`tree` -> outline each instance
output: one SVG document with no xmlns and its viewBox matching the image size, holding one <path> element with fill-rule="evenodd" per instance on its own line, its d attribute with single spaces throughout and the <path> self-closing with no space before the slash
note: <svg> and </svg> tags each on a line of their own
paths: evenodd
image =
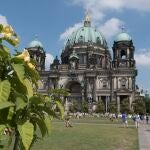
<svg viewBox="0 0 150 150">
<path fill-rule="evenodd" d="M 146 112 L 146 108 L 145 104 L 144 97 L 139 96 L 135 98 L 135 100 L 132 105 L 133 105 L 134 111 L 136 113 L 144 114 Z"/>
<path fill-rule="evenodd" d="M 121 112 L 130 113 L 131 112 L 130 107 L 129 99 L 128 98 L 124 98 L 121 102 L 120 106 L 120 110 Z"/>
<path fill-rule="evenodd" d="M 68 89 L 60 88 L 57 88 L 53 89 L 49 89 L 48 92 L 49 97 L 51 97 L 51 99 L 56 100 L 58 100 L 64 104 L 65 103 L 65 99 L 64 98 L 69 96 L 71 94 L 67 91 L 70 91 Z"/>
<path fill-rule="evenodd" d="M 70 106 L 70 110 L 69 108 L 70 112 L 74 113 L 78 111 L 79 111 L 79 105 L 77 101 L 78 100 L 72 100 L 72 104 Z"/>
<path fill-rule="evenodd" d="M 98 113 L 104 113 L 105 111 L 105 106 L 102 100 L 99 100 L 97 104 L 97 106 L 95 112 Z"/>
<path fill-rule="evenodd" d="M 145 97 L 144 99 L 146 107 L 146 113 L 150 113 L 150 97 Z"/>
<path fill-rule="evenodd" d="M 84 100 L 83 100 L 81 104 L 81 110 L 84 114 L 87 113 L 88 113 L 88 107 L 89 109 L 88 104 L 88 102 Z"/>
<path fill-rule="evenodd" d="M 111 101 L 109 104 L 109 108 L 108 108 L 110 113 L 117 113 L 117 105 L 115 100 Z"/>
<path fill-rule="evenodd" d="M 14 56 L 15 57 L 11 56 L 9 49 L 2 43 L 5 41 L 16 47 L 19 42 L 18 36 L 13 30 L 11 26 L 0 25 L 0 141 L 5 135 L 9 140 L 9 145 L 12 144 L 12 138 L 16 139 L 13 146 L 13 150 L 20 150 L 18 149 L 26 150 L 30 149 L 31 146 L 36 140 L 40 135 L 37 132 L 37 128 L 39 128 L 41 132 L 41 137 L 43 137 L 49 133 L 51 128 L 51 121 L 54 116 L 56 116 L 55 111 L 56 105 L 63 115 L 63 108 L 59 100 L 56 99 L 54 100 L 47 96 L 44 96 L 37 92 L 38 86 L 38 81 L 40 77 L 34 65 L 30 59 L 30 55 L 26 49 L 21 53 L 16 52 L 18 53 Z M 61 114 L 60 117 L 64 117 Z"/>
</svg>

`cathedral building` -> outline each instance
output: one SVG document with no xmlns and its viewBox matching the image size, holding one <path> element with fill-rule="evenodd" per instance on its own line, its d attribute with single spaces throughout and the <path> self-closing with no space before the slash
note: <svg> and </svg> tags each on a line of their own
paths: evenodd
<svg viewBox="0 0 150 150">
<path fill-rule="evenodd" d="M 39 71 L 41 76 L 41 80 L 43 83 L 43 87 L 40 88 L 39 91 L 44 93 L 47 89 L 56 88 L 64 88 L 69 89 L 70 95 L 66 98 L 66 102 L 69 104 L 72 100 L 76 100 L 79 104 L 83 101 L 87 101 L 89 103 L 89 107 L 95 104 L 100 100 L 102 100 L 105 106 L 105 111 L 108 112 L 108 106 L 111 101 L 115 101 L 117 106 L 118 112 L 120 112 L 120 104 L 127 98 L 131 109 L 132 105 L 131 105 L 134 100 L 135 94 L 135 85 L 137 73 L 135 61 L 134 57 L 134 53 L 135 47 L 134 47 L 132 39 L 130 35 L 124 31 L 118 34 L 114 40 L 112 48 L 112 56 L 108 48 L 107 43 L 103 34 L 96 29 L 91 26 L 91 22 L 89 16 L 86 16 L 85 20 L 82 27 L 73 32 L 68 39 L 64 48 L 61 54 L 61 61 L 56 57 L 51 65 L 48 71 L 45 70 L 45 59 L 46 55 L 41 42 L 37 40 L 32 41 L 27 49 L 29 52 L 32 58 L 34 58 L 38 63 L 37 67 Z"/>
</svg>

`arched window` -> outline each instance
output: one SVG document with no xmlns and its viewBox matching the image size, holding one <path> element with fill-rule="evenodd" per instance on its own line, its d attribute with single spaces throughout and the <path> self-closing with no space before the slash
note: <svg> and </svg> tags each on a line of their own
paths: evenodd
<svg viewBox="0 0 150 150">
<path fill-rule="evenodd" d="M 96 43 L 97 43 L 101 45 L 101 42 L 100 37 L 97 37 L 96 39 Z"/>
<path fill-rule="evenodd" d="M 78 40 L 79 43 L 83 43 L 84 41 L 83 36 L 81 35 Z"/>
<path fill-rule="evenodd" d="M 122 59 L 126 59 L 126 54 L 125 50 L 121 50 L 121 57 Z"/>
<path fill-rule="evenodd" d="M 120 80 L 121 84 L 121 88 L 126 88 L 126 80 L 127 79 L 123 78 Z"/>
</svg>

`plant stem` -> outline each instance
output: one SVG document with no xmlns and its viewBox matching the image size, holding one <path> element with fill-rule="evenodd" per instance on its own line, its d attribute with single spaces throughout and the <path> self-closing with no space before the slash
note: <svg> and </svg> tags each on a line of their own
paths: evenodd
<svg viewBox="0 0 150 150">
<path fill-rule="evenodd" d="M 15 140 L 15 141 L 13 150 L 20 150 L 18 149 L 19 143 L 19 134 L 17 130 L 16 129 Z"/>
</svg>

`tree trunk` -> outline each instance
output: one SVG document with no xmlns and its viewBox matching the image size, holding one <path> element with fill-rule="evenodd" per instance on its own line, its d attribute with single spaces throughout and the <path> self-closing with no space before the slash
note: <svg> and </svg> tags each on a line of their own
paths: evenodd
<svg viewBox="0 0 150 150">
<path fill-rule="evenodd" d="M 18 146 L 19 144 L 19 134 L 17 130 L 15 136 L 15 141 L 13 150 L 19 150 Z"/>
</svg>

